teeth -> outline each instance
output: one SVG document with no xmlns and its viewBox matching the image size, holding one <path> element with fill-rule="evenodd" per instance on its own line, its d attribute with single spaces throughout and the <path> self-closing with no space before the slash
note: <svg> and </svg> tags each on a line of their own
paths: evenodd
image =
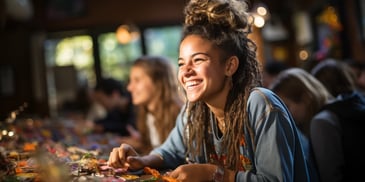
<svg viewBox="0 0 365 182">
<path fill-rule="evenodd" d="M 189 81 L 185 83 L 186 87 L 189 87 L 194 86 L 200 83 L 199 81 Z"/>
</svg>

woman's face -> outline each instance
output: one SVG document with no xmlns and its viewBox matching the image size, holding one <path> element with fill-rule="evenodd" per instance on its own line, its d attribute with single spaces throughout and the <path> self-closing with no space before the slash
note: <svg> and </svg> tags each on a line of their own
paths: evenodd
<svg viewBox="0 0 365 182">
<path fill-rule="evenodd" d="M 180 47 L 178 63 L 179 64 L 178 77 L 179 81 L 182 85 L 186 92 L 188 100 L 192 102 L 198 101 L 202 101 L 214 104 L 224 102 L 228 93 L 229 88 L 225 74 L 225 68 L 224 63 L 221 63 L 220 58 L 221 57 L 220 53 L 222 52 L 209 41 L 201 38 L 200 36 L 194 35 L 189 35 L 181 42 Z"/>
<path fill-rule="evenodd" d="M 140 67 L 136 66 L 131 67 L 130 76 L 130 81 L 127 87 L 128 91 L 131 93 L 132 97 L 132 101 L 134 105 L 149 105 L 152 101 L 154 97 L 155 93 L 155 87 L 150 77 L 146 74 L 144 69 Z"/>
</svg>

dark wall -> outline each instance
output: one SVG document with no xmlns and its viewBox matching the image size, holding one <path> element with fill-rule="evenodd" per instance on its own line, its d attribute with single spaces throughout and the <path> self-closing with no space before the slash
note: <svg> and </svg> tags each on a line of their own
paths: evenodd
<svg viewBox="0 0 365 182">
<path fill-rule="evenodd" d="M 0 66 L 4 68 L 9 68 L 13 74 L 11 76 L 7 81 L 11 81 L 14 85 L 5 85 L 9 87 L 13 86 L 14 92 L 10 93 L 3 93 L 0 97 L 0 115 L 1 119 L 7 116 L 9 111 L 15 110 L 21 105 L 25 102 L 31 102 L 32 91 L 30 67 L 31 61 L 30 63 L 29 40 L 29 33 L 24 29 L 15 29 L 11 31 L 1 32 L 0 39 Z"/>
<path fill-rule="evenodd" d="M 43 12 L 43 14 L 39 13 L 36 21 L 42 26 L 48 30 L 73 29 L 83 27 L 96 27 L 114 25 L 118 25 L 124 23 L 147 24 L 181 23 L 182 23 L 183 14 L 182 12 L 185 4 L 185 0 L 153 0 L 155 1 L 147 0 L 107 0 L 103 1 L 97 0 L 84 0 L 84 9 L 79 13 L 73 13 L 76 15 L 69 15 L 69 17 L 59 18 L 56 17 L 52 18 L 48 16 L 47 9 L 47 3 L 38 3 L 38 12 Z"/>
<path fill-rule="evenodd" d="M 358 61 L 365 63 L 365 32 L 363 35 L 360 31 L 364 31 L 365 27 L 361 27 L 363 23 L 360 22 L 365 22 L 364 17 L 365 19 L 365 17 L 361 15 L 361 11 L 360 7 L 358 3 L 361 1 L 349 0 L 351 1 L 346 1 L 341 4 L 340 2 L 340 7 L 342 4 L 344 14 L 343 18 L 344 32 L 345 33 L 344 37 L 345 45 L 347 47 L 343 48 L 346 49 L 348 53 L 348 58 L 351 58 Z"/>
</svg>

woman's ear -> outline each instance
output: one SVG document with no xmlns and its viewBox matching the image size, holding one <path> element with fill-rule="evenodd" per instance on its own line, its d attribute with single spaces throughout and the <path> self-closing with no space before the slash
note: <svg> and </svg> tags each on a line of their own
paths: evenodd
<svg viewBox="0 0 365 182">
<path fill-rule="evenodd" d="M 231 76 L 237 71 L 239 64 L 239 60 L 237 56 L 231 56 L 226 62 L 226 67 L 225 72 L 226 76 Z"/>
</svg>

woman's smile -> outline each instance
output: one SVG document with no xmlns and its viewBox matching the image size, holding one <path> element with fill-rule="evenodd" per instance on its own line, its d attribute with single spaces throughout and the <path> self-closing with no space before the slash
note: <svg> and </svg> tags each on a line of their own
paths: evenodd
<svg viewBox="0 0 365 182">
<path fill-rule="evenodd" d="M 202 82 L 202 80 L 193 80 L 185 82 L 185 85 L 186 91 L 190 91 L 196 89 Z"/>
</svg>

